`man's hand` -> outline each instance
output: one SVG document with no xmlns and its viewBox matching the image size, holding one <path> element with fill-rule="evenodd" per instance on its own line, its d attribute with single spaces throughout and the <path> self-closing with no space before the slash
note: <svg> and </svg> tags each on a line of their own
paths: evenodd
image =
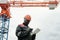
<svg viewBox="0 0 60 40">
<path fill-rule="evenodd" d="M 35 40 L 36 36 L 36 34 L 33 34 L 32 36 L 32 40 Z"/>
<path fill-rule="evenodd" d="M 28 33 L 32 32 L 33 29 L 29 28 L 27 30 Z"/>
</svg>

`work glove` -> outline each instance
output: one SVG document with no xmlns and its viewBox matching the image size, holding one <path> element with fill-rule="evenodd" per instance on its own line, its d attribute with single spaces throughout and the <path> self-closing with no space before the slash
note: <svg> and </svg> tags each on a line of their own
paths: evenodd
<svg viewBox="0 0 60 40">
<path fill-rule="evenodd" d="M 32 36 L 32 40 L 35 40 L 36 36 L 36 34 L 33 34 Z"/>
<path fill-rule="evenodd" d="M 33 29 L 29 28 L 27 30 L 28 33 L 32 32 Z"/>
</svg>

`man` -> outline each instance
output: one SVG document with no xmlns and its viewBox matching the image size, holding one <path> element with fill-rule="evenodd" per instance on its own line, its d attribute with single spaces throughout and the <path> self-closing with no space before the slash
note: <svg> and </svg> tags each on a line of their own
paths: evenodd
<svg viewBox="0 0 60 40">
<path fill-rule="evenodd" d="M 35 40 L 36 34 L 31 35 L 33 29 L 31 27 L 30 29 L 28 25 L 31 19 L 31 16 L 30 15 L 26 15 L 24 18 L 24 20 L 23 24 L 18 25 L 16 31 L 16 35 L 18 38 L 18 40 Z"/>
</svg>

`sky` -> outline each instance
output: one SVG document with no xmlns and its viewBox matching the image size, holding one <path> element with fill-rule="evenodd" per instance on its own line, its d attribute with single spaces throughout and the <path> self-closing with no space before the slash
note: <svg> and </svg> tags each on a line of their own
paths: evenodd
<svg viewBox="0 0 60 40">
<path fill-rule="evenodd" d="M 49 8 L 47 7 L 10 7 L 10 11 L 12 18 L 10 20 L 9 33 L 8 40 L 17 40 L 17 38 L 15 34 L 16 30 L 16 27 L 20 24 L 22 24 L 24 20 L 24 16 L 28 14 L 31 15 L 32 20 L 31 21 L 29 25 L 29 27 L 33 28 L 35 30 L 37 28 L 41 29 L 40 30 L 40 32 L 36 34 L 36 40 L 60 40 L 60 3 L 57 7 L 57 8 L 54 9 L 56 10 L 49 10 Z"/>
<path fill-rule="evenodd" d="M 56 10 L 49 10 L 49 8 L 47 7 L 22 7 L 24 8 L 20 7 L 21 8 L 17 7 L 19 8 L 14 7 L 10 7 L 10 11 L 12 18 L 11 17 L 10 22 L 9 33 L 8 40 L 17 40 L 17 38 L 15 34 L 17 25 L 20 24 L 22 24 L 24 20 L 24 16 L 28 14 L 31 15 L 32 20 L 31 21 L 29 25 L 29 27 L 33 28 L 35 30 L 37 28 L 41 29 L 40 30 L 40 32 L 36 34 L 36 40 L 60 40 L 60 6 L 59 4 L 57 8 L 54 9 Z"/>
</svg>

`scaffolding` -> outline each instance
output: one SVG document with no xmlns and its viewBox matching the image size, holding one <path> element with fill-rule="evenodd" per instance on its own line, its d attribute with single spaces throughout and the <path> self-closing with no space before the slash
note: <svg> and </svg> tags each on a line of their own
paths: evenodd
<svg viewBox="0 0 60 40">
<path fill-rule="evenodd" d="M 8 36 L 9 28 L 10 19 L 5 19 L 4 17 L 0 16 L 0 40 L 8 40 Z"/>
<path fill-rule="evenodd" d="M 25 2 L 21 0 L 20 1 L 12 0 L 13 1 L 9 0 L 11 1 L 5 0 L 0 0 L 0 6 L 2 10 L 2 12 L 0 14 L 3 13 L 1 14 L 6 15 L 9 17 L 10 17 L 10 13 L 9 9 L 10 11 L 9 7 L 23 7 L 21 8 L 26 7 L 49 7 L 49 9 L 55 9 L 57 6 L 59 2 L 57 0 L 45 2 L 38 2 L 40 1 L 36 2 L 37 1 L 33 2 Z M 5 18 L 7 17 L 3 16 L 0 15 L 0 40 L 8 40 L 8 36 L 9 28 L 10 18 Z"/>
</svg>

